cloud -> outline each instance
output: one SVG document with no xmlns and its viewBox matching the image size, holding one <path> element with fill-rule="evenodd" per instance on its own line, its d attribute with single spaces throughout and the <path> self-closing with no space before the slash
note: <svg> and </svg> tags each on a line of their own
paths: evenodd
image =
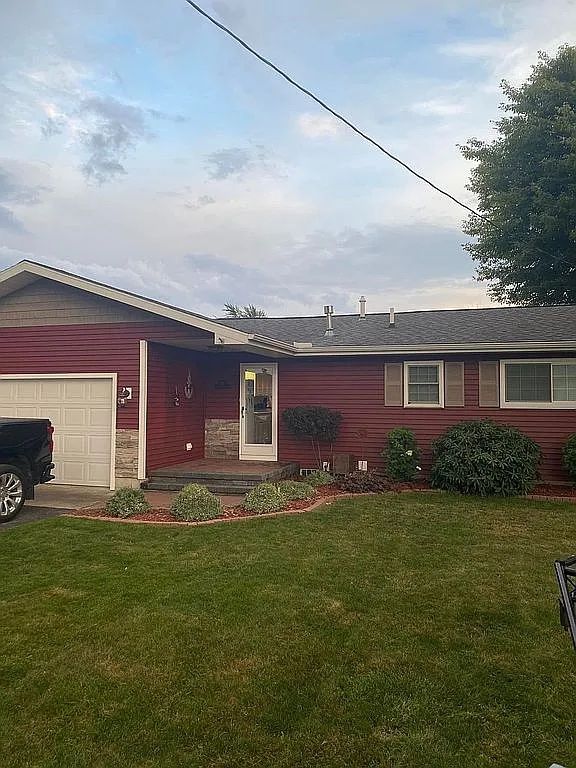
<svg viewBox="0 0 576 768">
<path fill-rule="evenodd" d="M 204 159 L 204 163 L 210 179 L 220 181 L 232 178 L 238 179 L 253 171 L 260 171 L 273 174 L 275 169 L 265 148 L 260 145 L 253 147 L 232 147 L 219 149 L 206 155 Z"/>
<path fill-rule="evenodd" d="M 82 170 L 87 180 L 101 184 L 127 172 L 122 162 L 128 151 L 140 140 L 149 139 L 151 134 L 146 122 L 146 113 L 143 109 L 121 102 L 114 98 L 93 97 L 84 100 L 79 109 L 79 114 L 88 118 L 88 126 L 79 132 L 81 143 L 89 156 L 82 166 Z"/>
<path fill-rule="evenodd" d="M 448 117 L 461 114 L 466 111 L 466 106 L 462 103 L 450 102 L 437 99 L 428 99 L 430 100 L 420 101 L 415 103 L 410 106 L 410 111 L 423 116 Z"/>
<path fill-rule="evenodd" d="M 17 163 L 5 161 L 0 167 L 0 228 L 10 230 L 21 233 L 25 231 L 25 227 L 14 212 L 13 207 L 37 205 L 40 201 L 42 192 L 48 191 L 49 187 L 39 184 L 30 184 L 24 181 L 24 177 L 29 169 Z"/>
<path fill-rule="evenodd" d="M 184 206 L 190 210 L 195 211 L 199 210 L 207 206 L 215 204 L 216 202 L 215 198 L 209 195 L 201 195 L 194 201 L 185 201 Z"/>
<path fill-rule="evenodd" d="M 306 112 L 299 115 L 297 119 L 297 126 L 300 133 L 308 138 L 316 139 L 328 137 L 332 138 L 337 137 L 342 133 L 342 124 L 332 116 L 328 114 Z"/>
</svg>

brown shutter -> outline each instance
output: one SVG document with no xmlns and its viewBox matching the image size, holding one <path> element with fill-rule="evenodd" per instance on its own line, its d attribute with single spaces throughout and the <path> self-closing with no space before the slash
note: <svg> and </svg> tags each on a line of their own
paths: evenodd
<svg viewBox="0 0 576 768">
<path fill-rule="evenodd" d="M 465 403 L 464 400 L 464 363 L 460 362 L 446 362 L 444 368 L 445 382 L 445 406 L 450 407 L 463 407 Z"/>
<path fill-rule="evenodd" d="M 496 361 L 485 362 L 479 362 L 479 407 L 499 407 L 499 363 Z"/>
<path fill-rule="evenodd" d="M 401 363 L 390 363 L 384 365 L 384 402 L 386 406 L 403 406 L 403 401 L 402 391 L 403 387 L 403 367 Z"/>
</svg>

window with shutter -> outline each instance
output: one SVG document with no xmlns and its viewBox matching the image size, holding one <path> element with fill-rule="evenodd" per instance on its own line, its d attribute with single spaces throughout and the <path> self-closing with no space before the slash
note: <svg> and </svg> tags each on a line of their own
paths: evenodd
<svg viewBox="0 0 576 768">
<path fill-rule="evenodd" d="M 444 365 L 442 361 L 424 361 L 420 362 L 404 362 L 404 407 L 444 407 Z"/>
<path fill-rule="evenodd" d="M 576 408 L 576 360 L 515 360 L 501 361 L 501 393 L 502 407 L 515 408 Z"/>
</svg>

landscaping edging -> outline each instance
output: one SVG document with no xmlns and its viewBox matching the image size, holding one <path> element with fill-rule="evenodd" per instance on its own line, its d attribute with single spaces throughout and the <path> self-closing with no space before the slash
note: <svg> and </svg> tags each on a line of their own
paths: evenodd
<svg viewBox="0 0 576 768">
<path fill-rule="evenodd" d="M 274 512 L 260 514 L 242 515 L 231 517 L 224 517 L 203 521 L 147 520 L 128 518 L 120 518 L 103 515 L 82 514 L 82 510 L 65 513 L 65 517 L 120 523 L 175 526 L 199 526 L 248 520 L 271 518 L 289 515 L 296 515 L 310 512 L 321 506 L 330 504 L 339 499 L 354 498 L 380 495 L 374 492 L 364 493 L 356 493 L 342 492 L 318 499 L 308 506 L 303 508 L 282 510 Z M 528 494 L 523 496 L 517 497 L 536 501 L 567 502 L 576 503 L 576 496 L 553 496 Z M 440 493 L 439 489 L 425 488 L 418 489 L 402 489 L 386 493 Z"/>
<path fill-rule="evenodd" d="M 137 524 L 181 526 L 198 526 L 233 522 L 237 521 L 259 519 L 276 517 L 286 515 L 294 515 L 309 512 L 325 504 L 329 504 L 338 499 L 346 498 L 372 496 L 378 494 L 372 493 L 339 493 L 331 496 L 327 496 L 317 500 L 307 507 L 299 509 L 285 510 L 270 513 L 247 515 L 224 518 L 216 518 L 211 520 L 201 521 L 172 521 L 140 520 L 128 518 L 119 518 L 108 516 L 98 516 L 71 512 L 62 515 L 67 517 L 111 522 Z"/>
</svg>

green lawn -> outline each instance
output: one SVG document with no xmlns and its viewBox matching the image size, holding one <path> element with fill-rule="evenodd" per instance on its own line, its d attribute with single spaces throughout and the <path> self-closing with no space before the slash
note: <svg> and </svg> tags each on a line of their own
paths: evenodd
<svg viewBox="0 0 576 768">
<path fill-rule="evenodd" d="M 199 528 L 156 527 L 59 518 L 0 532 L 0 760 L 1 767 L 83 768 L 213 766 L 454 768 L 458 767 L 547 768 L 553 761 L 575 768 L 576 655 L 558 625 L 553 559 L 576 550 L 576 506 L 567 504 L 465 499 L 439 494 L 410 494 L 346 500 L 303 516 L 245 521 Z"/>
</svg>

